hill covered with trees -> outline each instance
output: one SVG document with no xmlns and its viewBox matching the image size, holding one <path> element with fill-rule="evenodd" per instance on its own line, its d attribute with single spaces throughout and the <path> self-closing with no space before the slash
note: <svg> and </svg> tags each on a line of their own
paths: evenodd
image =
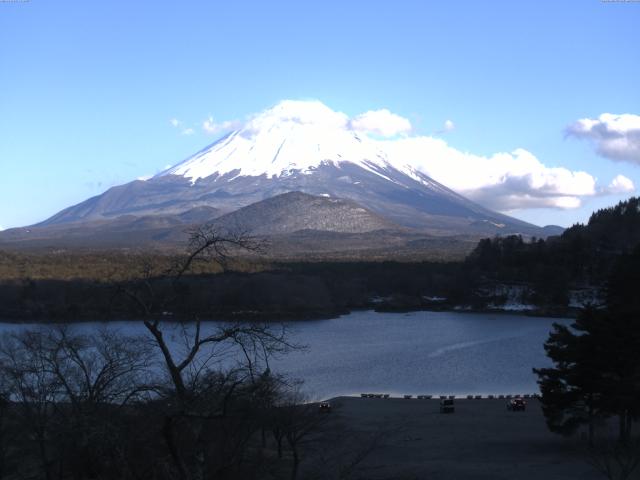
<svg viewBox="0 0 640 480">
<path fill-rule="evenodd" d="M 603 288 L 617 259 L 634 251 L 640 244 L 640 198 L 633 197 L 614 206 L 594 212 L 586 225 L 577 224 L 567 229 L 561 236 L 550 237 L 546 240 L 533 238 L 528 242 L 520 236 L 497 237 L 482 240 L 464 262 L 463 269 L 467 271 L 471 289 L 477 289 L 479 285 L 523 283 L 530 287 L 531 300 L 538 304 L 567 305 L 569 289 L 582 288 Z"/>
</svg>

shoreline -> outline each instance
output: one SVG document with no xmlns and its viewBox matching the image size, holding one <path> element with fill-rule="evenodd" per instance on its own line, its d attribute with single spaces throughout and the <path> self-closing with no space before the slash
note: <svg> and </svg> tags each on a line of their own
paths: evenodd
<svg viewBox="0 0 640 480">
<path fill-rule="evenodd" d="M 561 310 L 557 309 L 548 310 L 542 309 L 522 309 L 473 308 L 465 306 L 453 306 L 449 308 L 426 307 L 420 308 L 387 308 L 376 305 L 346 309 L 337 309 L 333 311 L 303 312 L 273 312 L 245 311 L 212 317 L 207 316 L 202 322 L 232 322 L 265 323 L 300 322 L 336 319 L 357 312 L 392 313 L 405 313 L 425 312 L 437 313 L 511 315 L 520 317 L 571 319 L 575 317 L 579 309 L 574 307 Z M 28 317 L 0 317 L 0 323 L 13 324 L 25 324 L 54 325 L 97 322 L 104 323 L 113 323 L 142 320 L 136 317 L 100 318 L 87 320 L 79 319 L 75 315 L 66 317 L 56 314 L 51 317 L 44 316 Z M 188 316 L 168 314 L 160 316 L 161 320 L 185 323 L 193 322 L 198 315 Z"/>
</svg>

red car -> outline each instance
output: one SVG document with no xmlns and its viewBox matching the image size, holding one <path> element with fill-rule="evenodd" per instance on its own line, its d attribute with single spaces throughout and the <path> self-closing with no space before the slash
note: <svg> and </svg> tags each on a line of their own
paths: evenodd
<svg viewBox="0 0 640 480">
<path fill-rule="evenodd" d="M 514 411 L 525 411 L 526 407 L 526 402 L 524 399 L 520 398 L 514 398 L 516 399 L 512 399 L 507 402 L 507 410 Z"/>
</svg>

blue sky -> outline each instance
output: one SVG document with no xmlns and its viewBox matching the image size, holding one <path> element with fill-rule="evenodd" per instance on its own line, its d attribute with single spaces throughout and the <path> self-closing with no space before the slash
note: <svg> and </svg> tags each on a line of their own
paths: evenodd
<svg viewBox="0 0 640 480">
<path fill-rule="evenodd" d="M 114 0 L 97 2 L 31 0 L 26 2 L 0 2 L 0 226 L 5 228 L 34 223 L 113 186 L 153 173 L 178 162 L 216 139 L 201 128 L 210 115 L 216 123 L 245 118 L 284 99 L 317 99 L 334 110 L 353 116 L 372 110 L 387 109 L 411 122 L 413 136 L 436 136 L 457 152 L 491 161 L 497 153 L 521 149 L 532 154 L 551 178 L 556 197 L 571 189 L 566 176 L 558 180 L 551 169 L 559 166 L 570 172 L 586 172 L 596 182 L 566 193 L 579 202 L 527 201 L 509 208 L 516 216 L 540 224 L 569 224 L 587 219 L 591 211 L 634 194 L 640 185 L 639 131 L 635 122 L 640 110 L 640 2 L 608 2 L 599 0 L 446 2 L 424 1 L 305 1 L 163 2 Z M 491 203 L 491 188 L 477 192 L 476 199 Z M 455 127 L 445 132 L 443 126 L 448 119 Z M 610 184 L 620 174 L 626 181 Z M 180 120 L 177 129 L 170 120 Z"/>
</svg>

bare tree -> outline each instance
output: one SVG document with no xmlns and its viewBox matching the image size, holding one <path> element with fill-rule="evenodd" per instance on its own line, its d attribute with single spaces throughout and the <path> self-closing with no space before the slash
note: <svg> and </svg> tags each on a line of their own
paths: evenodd
<svg viewBox="0 0 640 480">
<path fill-rule="evenodd" d="M 151 369 L 152 355 L 147 342 L 142 337 L 126 336 L 109 329 L 103 329 L 89 335 L 85 335 L 73 332 L 67 327 L 63 326 L 40 332 L 44 339 L 40 344 L 40 350 L 33 353 L 40 355 L 45 369 L 58 379 L 63 394 L 73 408 L 79 410 L 88 406 L 92 407 L 107 404 L 124 404 L 132 400 L 134 396 L 145 389 L 143 377 L 148 376 Z"/>
<path fill-rule="evenodd" d="M 247 230 L 240 228 L 232 230 L 222 228 L 211 223 L 195 227 L 187 231 L 189 237 L 188 252 L 185 258 L 177 260 L 171 270 L 175 282 L 177 282 L 190 270 L 194 263 L 201 262 L 214 262 L 223 270 L 227 269 L 230 255 L 245 252 L 263 253 L 267 246 L 266 240 L 251 235 Z"/>
<path fill-rule="evenodd" d="M 298 478 L 300 466 L 303 459 L 303 450 L 313 442 L 318 440 L 320 434 L 326 427 L 330 419 L 327 415 L 320 413 L 316 404 L 308 402 L 300 390 L 301 384 L 297 382 L 287 391 L 283 392 L 273 408 L 272 419 L 272 431 L 277 444 L 279 457 L 282 457 L 282 440 L 285 440 L 292 457 L 290 478 L 294 480 Z"/>
<path fill-rule="evenodd" d="M 9 421 L 9 409 L 11 401 L 10 396 L 10 389 L 6 382 L 4 375 L 2 375 L 0 370 L 0 478 L 4 478 L 6 462 L 8 455 L 9 446 L 11 442 L 8 425 Z"/>
<path fill-rule="evenodd" d="M 150 356 L 147 348 L 137 339 L 106 331 L 91 335 L 81 335 L 63 327 L 43 328 L 4 335 L 0 347 L 0 368 L 19 427 L 29 434 L 24 438 L 25 444 L 35 443 L 36 448 L 23 450 L 37 452 L 44 478 L 62 477 L 65 468 L 79 477 L 91 477 L 91 473 L 99 469 L 106 450 L 113 452 L 119 448 L 114 421 L 113 409 L 128 404 L 141 390 L 143 373 L 148 373 Z"/>
<path fill-rule="evenodd" d="M 43 348 L 43 338 L 34 331 L 27 331 L 21 334 L 12 334 L 2 339 L 0 346 L 0 367 L 3 376 L 11 393 L 11 400 L 15 405 L 17 414 L 23 427 L 29 434 L 29 438 L 35 445 L 35 450 L 41 468 L 46 479 L 51 480 L 54 474 L 53 468 L 55 462 L 51 440 L 52 430 L 51 426 L 55 415 L 55 405 L 63 398 L 60 392 L 60 385 L 58 379 L 45 368 L 41 359 L 32 353 L 39 351 Z"/>
<path fill-rule="evenodd" d="M 126 284 L 119 289 L 140 309 L 143 324 L 161 354 L 168 379 L 165 395 L 168 407 L 165 411 L 162 433 L 178 478 L 185 480 L 192 478 L 203 478 L 207 460 L 204 446 L 205 438 L 204 424 L 214 422 L 220 427 L 229 422 L 228 407 L 231 398 L 247 398 L 247 385 L 256 385 L 260 375 L 269 367 L 269 358 L 296 348 L 288 341 L 285 327 L 256 323 L 219 323 L 214 326 L 203 324 L 197 314 L 187 322 L 167 322 L 162 313 L 169 300 L 167 294 L 161 299 L 156 288 L 157 284 L 152 267 L 143 264 L 142 273 L 137 281 Z M 172 289 L 171 301 L 175 302 L 181 293 L 186 275 L 202 262 L 211 262 L 226 271 L 230 255 L 240 252 L 262 252 L 265 243 L 241 231 L 222 230 L 211 223 L 189 230 L 189 247 L 186 255 L 176 260 L 171 268 L 162 274 L 169 279 Z M 186 454 L 179 446 L 185 442 L 193 444 L 192 450 Z M 240 440 L 240 444 L 246 444 L 247 438 Z M 228 432 L 228 438 L 238 438 Z M 232 453 L 226 459 L 236 459 Z M 189 463 L 184 456 L 191 456 Z M 258 401 L 264 406 L 265 399 Z"/>
<path fill-rule="evenodd" d="M 275 328 L 269 325 L 253 323 L 249 324 L 235 323 L 221 326 L 204 335 L 200 317 L 194 316 L 188 324 L 181 324 L 182 356 L 172 348 L 166 336 L 167 324 L 163 315 L 163 307 L 168 303 L 167 294 L 162 297 L 157 291 L 154 281 L 156 273 L 151 263 L 146 261 L 141 265 L 140 278 L 119 287 L 119 291 L 136 304 L 143 318 L 143 323 L 161 353 L 176 395 L 180 401 L 185 401 L 189 388 L 187 374 L 206 370 L 213 363 L 220 360 L 221 352 L 229 353 L 229 346 L 235 346 L 241 353 L 241 358 L 253 377 L 257 369 L 267 363 L 271 355 L 284 352 L 292 347 L 286 340 L 285 327 Z M 205 224 L 189 230 L 189 241 L 187 253 L 183 258 L 176 259 L 173 266 L 161 274 L 170 278 L 176 296 L 184 277 L 197 262 L 209 262 L 217 264 L 224 270 L 231 254 L 239 251 L 262 252 L 265 245 L 263 241 L 249 235 L 244 231 L 230 231 L 221 229 L 214 224 Z M 175 322 L 171 322 L 169 329 L 175 328 Z"/>
</svg>

